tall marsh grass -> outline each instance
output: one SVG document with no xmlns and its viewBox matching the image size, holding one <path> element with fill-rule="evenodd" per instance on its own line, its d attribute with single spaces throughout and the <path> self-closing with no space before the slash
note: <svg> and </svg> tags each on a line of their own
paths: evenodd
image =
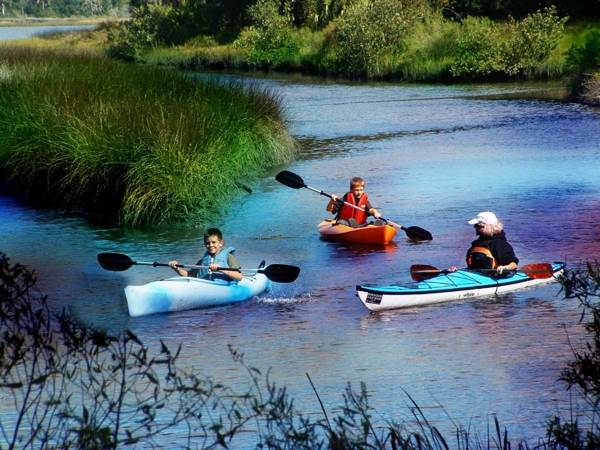
<svg viewBox="0 0 600 450">
<path fill-rule="evenodd" d="M 0 46 L 0 171 L 6 187 L 34 201 L 93 214 L 127 226 L 153 225 L 193 220 L 202 221 L 218 211 L 221 205 L 268 168 L 289 161 L 295 150 L 295 143 L 286 130 L 278 97 L 257 88 L 218 84 L 189 78 L 170 70 L 118 63 L 85 52 L 29 48 L 22 46 Z"/>
</svg>

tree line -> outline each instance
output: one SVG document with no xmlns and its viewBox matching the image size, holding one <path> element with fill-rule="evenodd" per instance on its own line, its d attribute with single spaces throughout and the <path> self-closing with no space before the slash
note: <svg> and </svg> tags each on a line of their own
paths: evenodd
<svg viewBox="0 0 600 450">
<path fill-rule="evenodd" d="M 126 14 L 128 9 L 154 4 L 195 11 L 194 16 L 207 31 L 213 33 L 224 30 L 235 31 L 250 24 L 249 8 L 260 0 L 0 0 L 0 15 L 5 16 L 29 16 L 48 17 L 85 16 L 115 14 Z M 468 16 L 485 16 L 493 19 L 522 18 L 533 12 L 554 6 L 560 16 L 567 16 L 575 20 L 581 20 L 600 17 L 600 0 L 419 0 L 436 8 L 441 7 L 448 18 L 462 19 Z M 279 0 L 280 10 L 289 12 L 296 26 L 307 26 L 318 29 L 324 27 L 332 20 L 344 13 L 347 7 L 362 0 Z"/>
<path fill-rule="evenodd" d="M 128 0 L 0 0 L 0 17 L 65 17 L 76 16 L 121 15 L 125 14 L 129 6 Z"/>
<path fill-rule="evenodd" d="M 554 6 L 561 17 L 567 16 L 574 20 L 583 20 L 600 17 L 600 0 L 431 0 L 419 0 L 416 2 L 437 9 L 441 8 L 447 18 L 462 20 L 467 16 L 484 17 L 501 20 L 510 18 L 521 19 L 532 13 Z M 261 0 L 130 0 L 130 7 L 136 7 L 153 4 L 197 11 L 197 16 L 210 32 L 214 33 L 218 30 L 238 30 L 251 24 L 251 8 Z M 280 13 L 287 13 L 297 27 L 306 26 L 315 29 L 321 29 L 340 16 L 350 7 L 363 0 L 278 0 Z"/>
</svg>

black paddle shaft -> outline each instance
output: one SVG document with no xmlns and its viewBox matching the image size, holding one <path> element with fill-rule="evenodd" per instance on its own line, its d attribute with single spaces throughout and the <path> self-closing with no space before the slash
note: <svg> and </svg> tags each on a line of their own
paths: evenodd
<svg viewBox="0 0 600 450">
<path fill-rule="evenodd" d="M 98 263 L 106 270 L 113 271 L 124 271 L 135 265 L 148 265 L 154 267 L 170 267 L 168 263 L 135 261 L 125 254 L 110 252 L 106 252 L 97 254 Z M 295 281 L 300 272 L 300 268 L 296 266 L 283 264 L 273 264 L 263 268 L 259 268 L 255 270 L 249 269 L 246 271 L 261 273 L 274 282 L 286 283 Z M 206 268 L 203 266 L 178 264 L 177 267 L 186 268 Z M 234 268 L 222 268 L 220 267 L 216 270 L 228 270 L 242 272 L 242 269 Z"/>
</svg>

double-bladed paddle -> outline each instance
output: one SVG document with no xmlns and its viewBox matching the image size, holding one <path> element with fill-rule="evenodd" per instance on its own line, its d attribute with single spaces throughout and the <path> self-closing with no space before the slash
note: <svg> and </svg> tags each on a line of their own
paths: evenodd
<svg viewBox="0 0 600 450">
<path fill-rule="evenodd" d="M 289 171 L 281 171 L 275 177 L 277 181 L 287 186 L 295 189 L 306 188 L 331 199 L 333 195 L 305 184 L 302 178 L 298 175 Z M 432 240 L 432 236 L 430 232 L 417 226 L 405 227 L 390 220 L 382 217 L 380 219 L 393 226 L 404 231 L 409 239 L 416 240 Z M 363 208 L 344 201 L 345 204 L 359 210 L 364 210 Z"/>
<path fill-rule="evenodd" d="M 540 279 L 549 278 L 554 275 L 552 265 L 548 263 L 533 263 L 522 266 L 516 270 L 523 273 L 529 277 L 535 279 Z M 452 273 L 447 269 L 439 269 L 431 265 L 415 264 L 410 267 L 411 278 L 416 281 L 422 281 L 431 278 L 440 274 L 445 274 Z M 494 273 L 498 272 L 494 269 L 473 269 L 474 272 Z M 506 272 L 515 272 L 514 270 Z"/>
<path fill-rule="evenodd" d="M 225 270 L 243 272 L 261 273 L 274 282 L 283 283 L 287 283 L 295 281 L 299 274 L 300 268 L 296 266 L 283 264 L 272 264 L 263 268 L 252 269 L 220 268 L 216 270 Z M 170 267 L 168 263 L 133 261 L 129 256 L 119 253 L 107 252 L 97 254 L 98 261 L 102 268 L 111 271 L 124 271 L 135 265 L 147 265 L 155 267 Z M 194 269 L 203 268 L 208 268 L 208 266 L 178 264 L 177 267 Z"/>
</svg>

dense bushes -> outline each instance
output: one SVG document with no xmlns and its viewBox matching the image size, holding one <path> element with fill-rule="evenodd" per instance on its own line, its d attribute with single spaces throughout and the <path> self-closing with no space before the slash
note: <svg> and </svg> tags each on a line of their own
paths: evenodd
<svg viewBox="0 0 600 450">
<path fill-rule="evenodd" d="M 362 0 L 353 4 L 346 13 L 338 19 L 334 33 L 336 59 L 335 64 L 342 68 L 342 71 L 351 76 L 365 76 L 369 78 L 376 78 L 389 71 L 389 65 L 406 51 L 406 39 L 415 27 L 418 20 L 422 20 L 425 13 L 425 8 L 422 1 L 416 0 L 382 0 L 374 1 Z"/>
<path fill-rule="evenodd" d="M 149 4 L 146 6 L 133 9 L 126 26 L 114 26 L 109 31 L 109 56 L 127 60 L 134 60 L 143 50 L 153 46 L 184 42 L 185 38 L 181 33 L 181 12 L 169 6 L 165 7 L 154 4 Z"/>
<path fill-rule="evenodd" d="M 444 1 L 434 2 L 422 0 L 364 0 L 319 2 L 280 0 L 258 0 L 247 11 L 248 26 L 242 29 L 233 46 L 239 56 L 246 59 L 246 66 L 265 69 L 296 70 L 370 79 L 449 80 L 555 77 L 563 73 L 564 56 L 556 54 L 556 48 L 563 35 L 566 18 L 561 18 L 554 7 L 532 13 L 519 20 L 510 18 L 502 23 L 486 18 L 468 17 L 461 21 L 450 20 L 442 15 Z M 145 27 L 143 14 L 124 26 L 124 31 L 114 34 L 113 52 L 118 54 L 121 47 L 135 49 L 129 54 L 146 56 L 151 52 L 153 61 L 157 60 L 155 51 L 142 50 L 166 42 L 175 43 L 163 35 L 155 25 L 156 13 L 147 14 Z M 178 60 L 182 66 L 200 68 L 208 60 L 212 67 L 218 66 L 218 53 L 223 54 L 222 66 L 227 67 L 231 53 L 205 45 L 196 46 L 195 55 L 190 51 L 189 40 L 182 52 L 190 56 L 187 64 L 177 57 L 178 48 L 170 50 L 167 59 Z M 327 3 L 337 12 L 333 18 Z M 235 67 L 244 67 L 237 58 Z M 139 33 L 139 29 L 156 30 Z M 171 13 L 165 9 L 164 16 Z"/>
<path fill-rule="evenodd" d="M 294 32 L 291 11 L 287 7 L 281 14 L 278 1 L 270 0 L 258 0 L 249 10 L 250 17 L 253 25 L 245 28 L 241 33 L 235 44 L 238 48 L 246 49 L 249 63 L 256 66 L 277 66 L 284 62 L 288 62 L 297 57 L 301 45 Z"/>
<path fill-rule="evenodd" d="M 600 70 L 600 29 L 593 29 L 586 33 L 582 43 L 578 43 L 572 46 L 567 57 L 567 63 L 572 71 L 575 73 L 580 73 L 591 72 Z"/>
<path fill-rule="evenodd" d="M 555 48 L 564 30 L 564 24 L 567 18 L 558 18 L 555 8 L 550 8 L 542 12 L 537 12 L 528 16 L 521 21 L 511 19 L 504 23 L 497 23 L 485 18 L 481 19 L 469 18 L 463 22 L 463 29 L 457 42 L 455 59 L 451 69 L 454 76 L 472 78 L 491 75 L 512 76 L 529 74 L 542 62 L 549 56 L 551 51 Z"/>
<path fill-rule="evenodd" d="M 581 42 L 576 43 L 570 48 L 567 58 L 567 64 L 569 69 L 573 75 L 571 85 L 572 95 L 577 98 L 582 100 L 586 103 L 596 105 L 600 105 L 600 29 L 596 28 L 588 31 L 584 36 Z"/>
</svg>

